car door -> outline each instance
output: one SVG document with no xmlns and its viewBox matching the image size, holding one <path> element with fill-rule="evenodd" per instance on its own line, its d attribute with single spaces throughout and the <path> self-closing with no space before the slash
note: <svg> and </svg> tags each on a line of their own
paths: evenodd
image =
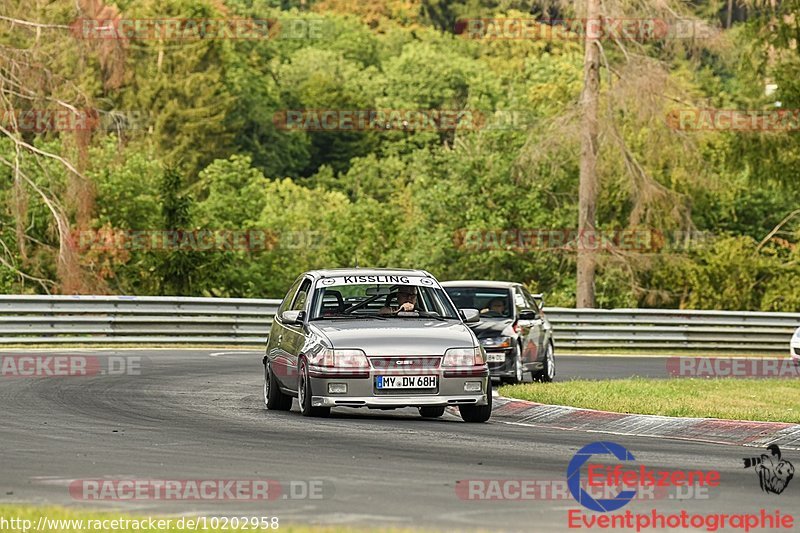
<svg viewBox="0 0 800 533">
<path fill-rule="evenodd" d="M 283 387 L 293 387 L 295 383 L 290 383 L 291 380 L 287 380 L 287 357 L 285 349 L 284 339 L 287 339 L 287 328 L 280 316 L 284 312 L 290 310 L 295 296 L 304 277 L 301 276 L 293 283 L 283 300 L 277 311 L 271 327 L 267 353 L 274 374 Z"/>
<path fill-rule="evenodd" d="M 296 391 L 297 381 L 298 358 L 306 340 L 306 333 L 304 323 L 298 324 L 282 323 L 283 330 L 282 351 L 286 368 L 286 387 Z M 294 311 L 304 311 L 307 315 L 311 298 L 312 280 L 304 277 L 294 297 L 289 310 Z"/>
<path fill-rule="evenodd" d="M 528 304 L 529 308 L 535 312 L 535 318 L 533 321 L 531 329 L 532 333 L 535 337 L 535 344 L 538 350 L 538 357 L 543 360 L 546 350 L 546 336 L 547 332 L 542 314 L 542 310 L 537 302 L 526 288 L 522 287 L 521 289 L 523 296 Z"/>
<path fill-rule="evenodd" d="M 520 339 L 522 346 L 522 364 L 527 366 L 536 361 L 539 355 L 539 351 L 541 332 L 541 322 L 535 319 L 535 310 L 530 307 L 530 304 L 525 297 L 521 286 L 514 286 L 512 290 L 515 309 L 518 322 Z"/>
</svg>

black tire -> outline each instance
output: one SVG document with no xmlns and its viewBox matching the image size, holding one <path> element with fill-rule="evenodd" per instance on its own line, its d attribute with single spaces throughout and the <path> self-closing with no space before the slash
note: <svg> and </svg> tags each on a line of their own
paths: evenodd
<svg viewBox="0 0 800 533">
<path fill-rule="evenodd" d="M 547 350 L 545 354 L 544 367 L 541 371 L 532 372 L 532 378 L 536 381 L 546 383 L 553 382 L 556 374 L 554 351 L 554 346 L 551 340 L 548 344 Z"/>
<path fill-rule="evenodd" d="M 283 393 L 280 389 L 278 385 L 270 365 L 266 362 L 265 367 L 264 396 L 265 402 L 267 409 L 271 410 L 286 411 L 290 410 L 292 405 L 292 397 Z"/>
<path fill-rule="evenodd" d="M 492 389 L 490 384 L 487 391 L 487 398 L 488 402 L 486 406 L 470 405 L 459 405 L 459 411 L 461 416 L 464 421 L 470 423 L 482 423 L 487 421 L 491 417 L 492 407 Z"/>
<path fill-rule="evenodd" d="M 305 360 L 302 360 L 299 367 L 298 388 L 298 401 L 300 405 L 300 411 L 303 416 L 316 417 L 328 417 L 330 414 L 331 407 L 312 406 L 311 401 L 313 394 L 309 378 L 307 366 Z"/>
<path fill-rule="evenodd" d="M 446 408 L 443 406 L 427 406 L 425 407 L 420 407 L 419 410 L 421 416 L 425 418 L 437 418 L 443 416 Z"/>
</svg>

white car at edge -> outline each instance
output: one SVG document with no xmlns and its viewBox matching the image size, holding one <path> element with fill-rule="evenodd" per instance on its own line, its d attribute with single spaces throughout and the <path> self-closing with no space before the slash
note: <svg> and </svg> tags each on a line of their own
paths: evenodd
<svg viewBox="0 0 800 533">
<path fill-rule="evenodd" d="M 795 332 L 792 338 L 790 345 L 790 350 L 791 356 L 796 365 L 800 365 L 800 326 Z"/>
</svg>

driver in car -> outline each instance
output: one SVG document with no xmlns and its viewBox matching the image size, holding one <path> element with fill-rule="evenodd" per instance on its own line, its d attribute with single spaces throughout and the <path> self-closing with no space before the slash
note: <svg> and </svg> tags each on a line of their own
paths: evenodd
<svg viewBox="0 0 800 533">
<path fill-rule="evenodd" d="M 398 307 L 384 306 L 378 313 L 382 315 L 389 314 L 395 314 L 398 312 L 413 312 L 415 309 L 417 298 L 416 286 L 402 285 L 397 288 L 397 299 Z"/>
<path fill-rule="evenodd" d="M 502 298 L 494 298 L 488 303 L 488 308 L 481 310 L 481 314 L 487 314 L 491 313 L 495 315 L 505 316 L 505 300 Z"/>
</svg>

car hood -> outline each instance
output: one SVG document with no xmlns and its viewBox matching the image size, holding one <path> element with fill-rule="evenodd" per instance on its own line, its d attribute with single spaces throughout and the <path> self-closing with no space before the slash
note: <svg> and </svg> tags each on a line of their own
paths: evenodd
<svg viewBox="0 0 800 533">
<path fill-rule="evenodd" d="M 311 327 L 319 335 L 327 338 L 333 348 L 360 348 L 369 356 L 386 355 L 390 356 L 409 355 L 443 355 L 448 348 L 459 347 L 471 347 L 477 345 L 470 329 L 461 323 L 452 320 L 448 321 L 429 320 L 413 318 L 389 318 L 385 320 L 340 320 L 314 323 Z"/>
<path fill-rule="evenodd" d="M 479 323 L 470 325 L 470 326 L 478 338 L 497 337 L 508 333 L 508 331 L 513 323 L 513 319 L 487 319 L 483 318 Z"/>
</svg>

